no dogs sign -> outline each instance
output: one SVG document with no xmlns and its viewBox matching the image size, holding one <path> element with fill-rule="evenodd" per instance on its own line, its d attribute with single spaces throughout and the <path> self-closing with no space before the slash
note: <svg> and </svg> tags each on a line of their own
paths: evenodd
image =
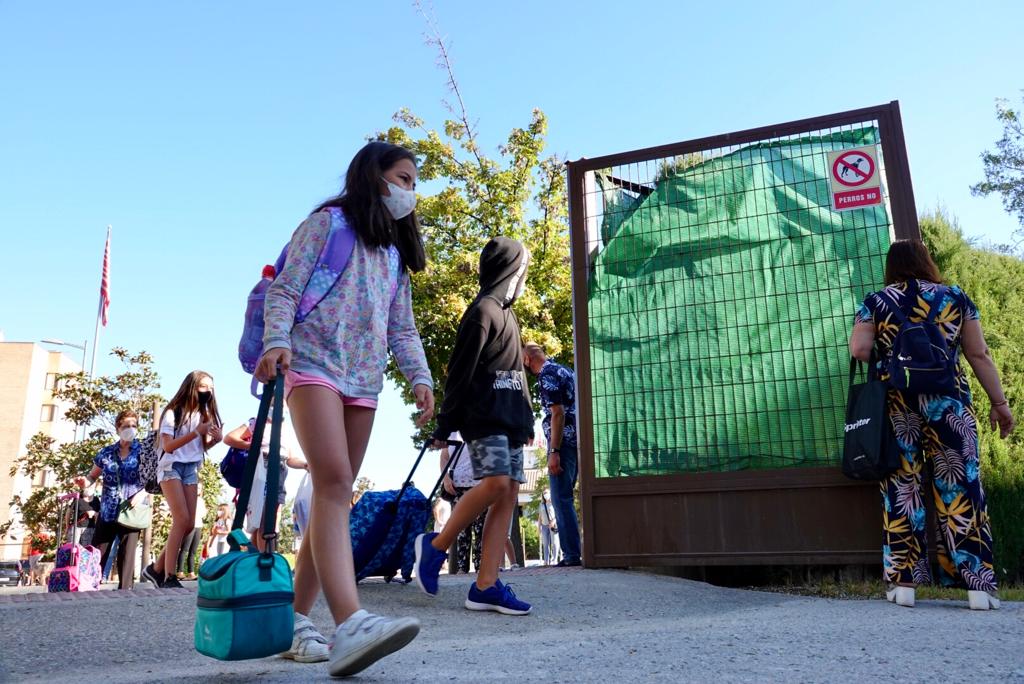
<svg viewBox="0 0 1024 684">
<path fill-rule="evenodd" d="M 880 204 L 882 200 L 881 182 L 878 167 L 877 147 L 872 145 L 831 152 L 827 155 L 830 175 L 830 186 L 833 210 L 843 211 Z"/>
</svg>

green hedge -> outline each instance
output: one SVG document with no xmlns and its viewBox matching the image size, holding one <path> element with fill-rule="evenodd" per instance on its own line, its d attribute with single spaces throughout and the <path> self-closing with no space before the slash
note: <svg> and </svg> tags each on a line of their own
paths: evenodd
<svg viewBox="0 0 1024 684">
<path fill-rule="evenodd" d="M 1019 423 L 1024 417 L 1024 260 L 997 253 L 966 241 L 956 221 L 938 211 L 920 218 L 922 235 L 947 282 L 960 285 L 978 306 L 985 335 L 1012 409 Z M 1024 427 L 1020 427 L 1004 441 L 988 425 L 990 403 L 980 385 L 972 376 L 971 387 L 979 419 L 982 478 L 993 528 L 997 575 L 1002 583 L 1021 582 L 1024 578 L 1024 437 Z"/>
</svg>

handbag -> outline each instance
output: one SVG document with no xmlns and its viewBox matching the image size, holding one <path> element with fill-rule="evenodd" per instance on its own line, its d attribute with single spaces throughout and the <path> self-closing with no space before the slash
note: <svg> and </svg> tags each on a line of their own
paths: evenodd
<svg viewBox="0 0 1024 684">
<path fill-rule="evenodd" d="M 206 561 L 200 566 L 194 640 L 196 650 L 205 655 L 222 660 L 235 660 L 261 658 L 287 651 L 291 646 L 294 626 L 292 573 L 287 560 L 274 551 L 276 539 L 276 515 L 280 473 L 281 429 L 283 420 L 284 380 L 280 372 L 266 384 L 262 397 L 231 532 L 228 536 L 229 551 Z M 266 551 L 260 553 L 241 528 L 253 489 L 253 481 L 272 399 L 274 408 L 268 457 L 267 487 L 264 502 L 263 538 L 267 541 Z"/>
<path fill-rule="evenodd" d="M 135 530 L 143 530 L 149 528 L 152 522 L 152 509 L 148 495 L 143 502 L 133 506 L 130 499 L 121 502 L 118 507 L 117 523 L 127 528 Z"/>
<path fill-rule="evenodd" d="M 149 496 L 145 497 L 140 504 L 133 505 L 131 498 L 123 498 L 123 490 L 121 478 L 121 468 L 117 468 L 118 480 L 118 491 L 121 495 L 122 499 L 118 506 L 118 513 L 116 522 L 124 527 L 134 530 L 143 530 L 149 528 L 152 522 L 152 508 Z"/>
<path fill-rule="evenodd" d="M 850 363 L 848 399 L 844 429 L 844 447 L 842 461 L 842 473 L 853 480 L 880 481 L 900 467 L 901 455 L 888 414 L 887 396 L 889 385 L 878 380 L 874 352 L 868 365 L 867 377 L 860 383 L 854 384 L 858 361 L 852 358 Z"/>
</svg>

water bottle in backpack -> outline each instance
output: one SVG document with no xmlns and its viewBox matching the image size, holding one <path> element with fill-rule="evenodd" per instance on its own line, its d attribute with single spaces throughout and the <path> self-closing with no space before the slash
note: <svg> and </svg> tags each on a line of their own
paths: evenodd
<svg viewBox="0 0 1024 684">
<path fill-rule="evenodd" d="M 264 307 L 267 291 L 272 284 L 277 272 L 274 266 L 269 264 L 263 267 L 261 279 L 253 288 L 248 296 L 243 333 L 239 343 L 239 358 L 244 370 L 248 373 L 253 373 L 262 353 L 264 326 Z"/>
</svg>

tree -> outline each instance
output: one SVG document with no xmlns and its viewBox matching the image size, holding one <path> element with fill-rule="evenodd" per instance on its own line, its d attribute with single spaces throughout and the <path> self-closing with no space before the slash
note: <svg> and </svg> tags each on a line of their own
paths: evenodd
<svg viewBox="0 0 1024 684">
<path fill-rule="evenodd" d="M 985 180 L 971 187 L 973 195 L 986 196 L 993 193 L 1001 195 L 1004 208 L 1008 212 L 1016 215 L 1022 227 L 1015 234 L 1017 241 L 1015 246 L 1006 246 L 1000 251 L 1011 251 L 1024 240 L 1024 130 L 1021 125 L 1024 121 L 1024 112 L 1012 109 L 1006 100 L 1000 99 L 996 101 L 996 116 L 1003 126 L 1003 137 L 995 143 L 996 147 L 995 151 L 986 150 L 981 156 L 984 164 Z"/>
<path fill-rule="evenodd" d="M 572 360 L 572 331 L 565 164 L 558 156 L 543 156 L 548 122 L 542 111 L 534 109 L 526 127 L 513 129 L 494 155 L 489 155 L 482 147 L 476 125 L 472 123 L 453 71 L 447 47 L 434 22 L 422 10 L 429 29 L 428 44 L 436 48 L 455 104 L 444 102 L 451 115 L 440 130 L 430 128 L 408 108 L 394 114 L 395 125 L 373 137 L 407 147 L 421 159 L 419 180 L 440 190 L 418 199 L 417 213 L 423 226 L 428 262 L 427 270 L 413 276 L 413 300 L 418 326 L 434 381 L 437 401 L 442 401 L 446 367 L 462 313 L 478 292 L 478 254 L 490 238 L 501 235 L 522 241 L 532 254 L 525 292 L 515 307 L 524 338 L 542 344 L 551 356 L 570 365 Z M 392 361 L 387 374 L 402 387 L 407 402 L 412 402 L 411 390 Z"/>
<path fill-rule="evenodd" d="M 354 484 L 353 491 L 353 503 L 358 501 L 365 492 L 373 490 L 375 484 L 371 480 L 364 476 L 359 476 Z"/>
<path fill-rule="evenodd" d="M 16 460 L 9 473 L 12 478 L 20 471 L 33 480 L 42 473 L 53 473 L 57 484 L 37 488 L 27 495 L 16 493 L 9 504 L 20 509 L 23 523 L 33 536 L 56 536 L 60 530 L 59 511 L 55 503 L 59 495 L 68 491 L 71 478 L 89 471 L 97 451 L 116 440 L 114 420 L 119 411 L 131 409 L 139 414 L 140 433 L 145 434 L 147 427 L 151 425 L 154 408 L 162 398 L 154 391 L 159 379 L 152 367 L 153 357 L 143 351 L 133 355 L 123 348 L 114 348 L 110 353 L 123 364 L 123 371 L 113 376 L 90 378 L 83 372 L 58 375 L 53 394 L 56 400 L 71 404 L 64 414 L 78 425 L 86 425 L 90 428 L 86 439 L 58 445 L 54 439 L 42 433 L 35 434 L 27 444 L 25 454 Z M 9 521 L 0 531 L 3 535 L 11 525 Z"/>
<path fill-rule="evenodd" d="M 292 554 L 295 550 L 294 548 L 296 535 L 294 525 L 293 513 L 294 497 L 287 500 L 285 505 L 281 509 L 278 524 L 278 538 L 276 542 L 276 547 L 278 552 L 284 554 Z"/>
</svg>

